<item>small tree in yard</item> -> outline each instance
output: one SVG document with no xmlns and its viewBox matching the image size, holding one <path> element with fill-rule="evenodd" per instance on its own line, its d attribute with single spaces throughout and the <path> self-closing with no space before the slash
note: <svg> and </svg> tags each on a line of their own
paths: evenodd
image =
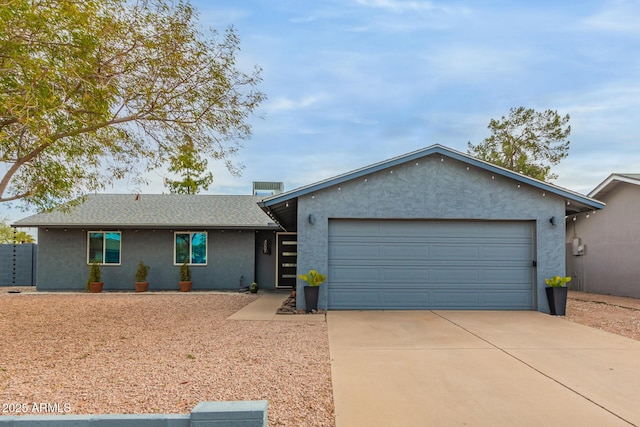
<svg viewBox="0 0 640 427">
<path fill-rule="evenodd" d="M 211 172 L 205 174 L 208 163 L 206 159 L 200 159 L 192 140 L 189 136 L 185 136 L 185 142 L 177 148 L 177 152 L 170 157 L 170 163 L 169 172 L 179 173 L 182 177 L 182 180 L 166 180 L 171 194 L 197 194 L 202 190 L 207 190 L 209 186 L 213 181 L 213 176 Z"/>
<path fill-rule="evenodd" d="M 27 243 L 31 243 L 35 242 L 34 237 L 24 231 L 18 231 L 11 227 L 8 223 L 8 219 L 4 219 L 0 220 L 0 244 Z"/>
<path fill-rule="evenodd" d="M 522 107 L 510 109 L 509 118 L 503 117 L 499 120 L 492 119 L 487 127 L 491 130 L 492 135 L 476 146 L 468 142 L 468 153 L 478 158 L 525 175 L 544 181 L 556 179 L 558 175 L 551 173 L 551 168 L 567 157 L 570 143 L 567 139 L 572 129 L 568 124 L 570 118 L 568 114 L 562 118 L 556 111 L 550 110 L 540 112 Z"/>
</svg>

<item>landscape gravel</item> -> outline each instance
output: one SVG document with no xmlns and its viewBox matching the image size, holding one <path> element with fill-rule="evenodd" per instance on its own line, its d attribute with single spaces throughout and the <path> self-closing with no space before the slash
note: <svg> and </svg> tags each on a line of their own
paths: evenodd
<svg viewBox="0 0 640 427">
<path fill-rule="evenodd" d="M 4 413 L 0 415 L 33 414 L 33 408 L 41 404 L 50 404 L 68 414 L 113 413 L 187 413 L 201 400 L 269 400 L 269 426 L 335 426 L 327 327 L 326 322 L 306 322 L 303 315 L 293 321 L 233 321 L 226 318 L 258 297 L 247 294 L 202 292 L 182 293 L 109 293 L 95 294 L 73 293 L 36 293 L 34 288 L 4 288 L 0 289 L 0 404 L 29 409 L 22 413 Z M 640 299 L 618 297 L 570 291 L 565 319 L 635 339 L 640 341 Z"/>
<path fill-rule="evenodd" d="M 640 299 L 573 291 L 569 291 L 567 303 L 566 318 L 571 321 L 603 330 L 637 340 L 640 340 Z"/>
<path fill-rule="evenodd" d="M 26 288 L 19 294 L 8 293 L 6 287 L 0 294 L 0 404 L 15 409 L 19 403 L 32 416 L 34 404 L 49 404 L 71 414 L 108 413 L 189 413 L 199 401 L 238 400 L 268 400 L 269 426 L 335 426 L 327 329 L 327 322 L 304 322 L 304 315 L 294 322 L 225 320 L 232 314 L 257 297 L 249 294 L 196 292 L 186 293 L 109 293 L 95 294 L 73 293 L 31 293 Z M 5 411 L 2 415 L 21 415 Z"/>
</svg>

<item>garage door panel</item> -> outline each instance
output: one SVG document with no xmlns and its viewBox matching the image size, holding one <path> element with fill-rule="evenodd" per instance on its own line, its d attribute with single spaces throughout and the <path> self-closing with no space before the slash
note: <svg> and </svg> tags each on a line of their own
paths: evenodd
<svg viewBox="0 0 640 427">
<path fill-rule="evenodd" d="M 531 232 L 530 227 L 523 227 L 523 225 L 530 225 L 526 222 L 520 221 L 483 221 L 474 223 L 478 225 L 478 229 L 483 237 L 492 236 L 495 238 L 498 237 L 502 239 L 508 239 L 531 238 Z"/>
<path fill-rule="evenodd" d="M 343 267 L 332 267 L 329 271 L 329 277 L 336 283 L 359 282 L 374 283 L 378 283 L 380 279 L 379 273 L 377 268 L 368 268 L 365 266 L 345 266 Z"/>
<path fill-rule="evenodd" d="M 373 221 L 364 221 L 356 228 L 352 227 L 348 222 L 343 222 L 337 221 L 332 224 L 332 230 L 329 231 L 335 236 L 338 236 L 343 238 L 360 236 L 367 237 L 380 235 L 380 226 L 379 222 Z"/>
<path fill-rule="evenodd" d="M 379 268 L 379 277 L 386 283 L 391 283 L 395 282 L 404 283 L 411 283 L 415 282 L 419 283 L 423 283 L 428 279 L 429 271 L 427 267 L 416 268 L 390 268 Z"/>
<path fill-rule="evenodd" d="M 523 267 L 521 268 L 484 268 L 480 270 L 479 281 L 485 283 L 493 283 L 522 284 L 531 288 L 531 267 Z"/>
<path fill-rule="evenodd" d="M 450 267 L 442 266 L 440 267 L 433 267 L 428 269 L 429 273 L 428 277 L 429 283 L 434 285 L 448 283 L 461 283 L 468 282 L 477 283 L 480 277 L 480 272 L 478 268 L 459 268 L 453 269 Z"/>
<path fill-rule="evenodd" d="M 466 309 L 489 309 L 528 310 L 530 298 L 526 292 L 518 293 L 514 292 L 508 293 L 466 292 L 444 292 L 420 290 L 377 291 L 363 288 L 362 292 L 333 292 L 329 295 L 330 303 L 333 309 L 369 309 L 373 306 L 384 305 L 384 309 L 423 309 L 427 306 L 433 306 L 439 309 L 459 309 L 462 303 Z M 355 301 L 355 303 L 349 303 L 345 301 Z"/>
<path fill-rule="evenodd" d="M 456 245 L 446 244 L 437 244 L 430 247 L 429 255 L 429 259 L 434 260 L 449 260 L 454 259 L 458 260 L 462 259 L 467 260 L 478 260 L 481 256 L 481 247 L 477 246 L 464 245 L 460 244 Z"/>
<path fill-rule="evenodd" d="M 418 235 L 423 235 L 427 233 L 429 228 L 429 224 L 423 222 L 401 221 L 395 221 L 392 223 L 383 224 L 374 220 L 379 225 L 377 234 L 372 236 L 384 238 L 387 237 L 395 240 L 398 237 L 403 237 L 412 238 Z"/>
<path fill-rule="evenodd" d="M 481 246 L 479 252 L 481 255 L 481 259 L 498 259 L 507 261 L 510 260 L 526 260 L 528 265 L 532 259 L 532 252 L 531 241 L 523 243 L 514 243 L 504 242 L 506 243 L 487 245 L 485 244 Z"/>
<path fill-rule="evenodd" d="M 436 285 L 432 284 L 426 288 L 424 282 L 419 282 L 408 280 L 401 280 L 396 279 L 385 282 L 385 287 L 375 287 L 371 286 L 370 281 L 361 281 L 355 280 L 341 283 L 341 286 L 335 286 L 335 282 L 330 288 L 332 292 L 346 292 L 357 289 L 370 290 L 377 289 L 396 292 L 404 290 L 426 290 L 436 292 L 457 292 L 461 291 L 466 293 L 470 291 L 478 291 L 477 283 L 473 281 L 461 281 L 445 283 L 440 283 Z M 517 283 L 495 283 L 493 284 L 484 286 L 480 291 L 493 292 L 514 292 L 519 293 L 523 291 L 529 292 L 531 287 L 527 284 Z"/>
<path fill-rule="evenodd" d="M 428 236 L 432 238 L 444 238 L 448 239 L 453 238 L 469 238 L 478 237 L 481 233 L 478 227 L 478 223 L 472 222 L 459 222 L 455 223 L 450 221 L 431 221 L 423 223 L 427 224 Z"/>
<path fill-rule="evenodd" d="M 470 282 L 487 284 L 494 283 L 519 283 L 531 286 L 531 271 L 529 267 L 507 268 L 473 267 L 459 267 L 454 264 L 432 266 L 428 265 L 418 266 L 406 263 L 398 266 L 380 266 L 373 263 L 365 266 L 335 266 L 331 268 L 329 276 L 332 282 L 337 283 L 346 281 L 367 282 L 374 284 L 381 280 L 387 283 L 395 281 L 416 281 L 420 283 L 428 282 L 434 284 Z"/>
<path fill-rule="evenodd" d="M 496 307 L 510 309 L 519 309 L 526 310 L 530 309 L 531 303 L 530 289 L 524 289 L 521 291 L 510 291 L 504 290 L 492 292 L 484 292 L 480 294 L 480 305 L 487 308 Z"/>
<path fill-rule="evenodd" d="M 386 245 L 382 245 L 379 249 L 379 252 L 382 258 L 382 259 L 395 260 L 424 259 L 429 256 L 429 248 L 423 245 L 411 244 L 390 244 Z"/>
<path fill-rule="evenodd" d="M 332 309 L 369 309 L 373 306 L 385 309 L 422 309 L 426 307 L 434 309 L 472 309 L 509 309 L 514 310 L 521 309 L 525 310 L 530 309 L 530 293 L 525 288 L 521 291 L 513 290 L 479 291 L 470 286 L 469 288 L 463 287 L 454 290 L 440 289 L 426 289 L 419 287 L 414 288 L 401 286 L 393 287 L 384 290 L 378 289 L 371 289 L 365 283 L 347 290 L 340 290 L 332 289 L 329 293 L 329 302 Z"/>
<path fill-rule="evenodd" d="M 329 254 L 330 258 L 346 260 L 349 259 L 373 259 L 380 256 L 378 244 L 370 244 L 365 242 L 351 243 L 344 243 L 338 242 L 330 248 Z"/>
<path fill-rule="evenodd" d="M 532 255 L 533 251 L 533 230 L 531 222 L 501 222 L 473 221 L 329 220 L 329 309 L 381 309 L 434 308 L 459 309 L 533 309 Z"/>
<path fill-rule="evenodd" d="M 479 306 L 479 299 L 478 292 L 474 290 L 468 290 L 463 292 L 462 290 L 450 291 L 441 290 L 437 291 L 431 291 L 433 295 L 432 301 L 434 305 L 440 308 L 446 308 L 453 309 L 462 306 L 466 307 Z"/>
</svg>

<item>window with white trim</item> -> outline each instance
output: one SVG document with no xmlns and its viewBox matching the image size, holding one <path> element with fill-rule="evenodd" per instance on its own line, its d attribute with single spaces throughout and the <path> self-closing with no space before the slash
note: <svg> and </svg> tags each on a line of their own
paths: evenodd
<svg viewBox="0 0 640 427">
<path fill-rule="evenodd" d="M 115 231 L 89 231 L 87 241 L 87 263 L 91 264 L 95 262 L 104 265 L 120 265 L 121 261 L 121 232 Z"/>
<path fill-rule="evenodd" d="M 174 265 L 178 265 L 182 264 L 186 261 L 190 265 L 207 265 L 207 232 L 174 232 Z"/>
</svg>

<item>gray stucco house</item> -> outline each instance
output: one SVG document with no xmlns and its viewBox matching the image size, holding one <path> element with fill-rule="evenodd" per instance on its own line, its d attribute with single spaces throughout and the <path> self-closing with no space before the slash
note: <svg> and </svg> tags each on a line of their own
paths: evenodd
<svg viewBox="0 0 640 427">
<path fill-rule="evenodd" d="M 567 274 L 572 276 L 571 288 L 582 291 L 640 298 L 640 214 L 640 174 L 623 174 L 617 173 L 609 176 L 593 190 L 589 193 L 589 197 L 593 197 L 606 203 L 606 208 L 601 212 L 588 212 L 578 213 L 567 217 L 567 234 L 566 238 Z"/>
<path fill-rule="evenodd" d="M 256 204 L 262 198 L 257 196 L 92 194 L 82 204 L 68 209 L 39 214 L 17 221 L 15 227 L 38 227 L 38 256 L 36 285 L 38 290 L 80 290 L 85 288 L 89 263 L 96 261 L 103 265 L 102 274 L 105 290 L 132 290 L 137 263 L 141 260 L 151 267 L 148 278 L 151 290 L 177 290 L 180 266 L 186 260 L 191 266 L 194 290 L 211 289 L 237 289 L 257 280 L 263 288 L 275 287 L 275 256 L 271 250 L 278 227 Z"/>
<path fill-rule="evenodd" d="M 85 203 L 70 211 L 36 215 L 19 221 L 15 225 L 39 228 L 37 289 L 77 289 L 84 287 L 88 263 L 94 259 L 104 262 L 105 289 L 131 289 L 136 265 L 140 259 L 151 266 L 150 289 L 176 289 L 179 265 L 185 258 L 192 264 L 194 289 L 235 289 L 242 279 L 245 285 L 257 280 L 261 288 L 298 288 L 298 307 L 304 307 L 303 284 L 296 276 L 313 268 L 327 274 L 329 280 L 321 286 L 319 307 L 331 309 L 504 309 L 548 311 L 544 288 L 544 278 L 565 273 L 565 216 L 601 209 L 605 204 L 586 196 L 506 170 L 449 148 L 435 145 L 271 197 L 239 196 L 118 195 L 92 195 Z"/>
<path fill-rule="evenodd" d="M 259 205 L 286 230 L 297 233 L 297 271 L 305 272 L 312 268 L 328 274 L 327 284 L 321 286 L 319 307 L 335 309 L 504 309 L 548 311 L 544 278 L 565 273 L 565 216 L 600 209 L 605 204 L 574 192 L 524 176 L 439 145 L 435 145 L 310 185 L 264 199 Z M 298 281 L 298 306 L 303 307 L 302 282 Z"/>
</svg>

